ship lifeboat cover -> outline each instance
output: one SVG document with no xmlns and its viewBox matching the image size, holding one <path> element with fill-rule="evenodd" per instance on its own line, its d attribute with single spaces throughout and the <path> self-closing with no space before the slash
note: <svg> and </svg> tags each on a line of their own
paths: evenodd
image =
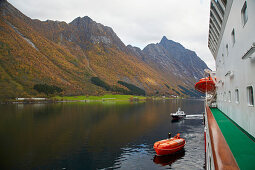
<svg viewBox="0 0 255 170">
<path fill-rule="evenodd" d="M 203 78 L 198 81 L 195 85 L 195 89 L 200 92 L 203 93 L 207 93 L 205 92 L 212 93 L 215 91 L 216 87 L 214 82 L 211 77 L 205 77 L 207 78 Z"/>
</svg>

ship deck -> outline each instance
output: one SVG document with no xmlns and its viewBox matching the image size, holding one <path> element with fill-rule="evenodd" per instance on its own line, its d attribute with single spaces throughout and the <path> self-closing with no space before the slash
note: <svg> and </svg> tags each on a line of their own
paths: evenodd
<svg viewBox="0 0 255 170">
<path fill-rule="evenodd" d="M 210 108 L 211 111 L 229 147 L 240 169 L 255 169 L 255 141 L 253 137 L 248 134 L 240 127 L 235 123 L 221 111 L 217 108 Z"/>
</svg>

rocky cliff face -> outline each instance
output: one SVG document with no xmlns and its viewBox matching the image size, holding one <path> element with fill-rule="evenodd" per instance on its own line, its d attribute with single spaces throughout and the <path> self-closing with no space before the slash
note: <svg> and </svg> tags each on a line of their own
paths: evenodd
<svg viewBox="0 0 255 170">
<path fill-rule="evenodd" d="M 84 18 L 79 17 L 73 20 L 69 25 L 74 26 L 77 30 L 78 36 L 79 34 L 79 39 L 78 41 L 86 41 L 91 43 L 94 44 L 102 43 L 104 45 L 108 47 L 117 47 L 117 49 L 124 51 L 125 51 L 126 48 L 125 45 L 119 38 L 112 29 L 112 28 L 105 26 L 99 23 L 97 23 L 87 16 L 83 17 Z M 75 41 L 77 42 L 77 40 L 73 40 Z"/>
<path fill-rule="evenodd" d="M 7 88 L 8 90 L 0 90 L 0 94 L 7 96 L 15 97 L 40 95 L 32 88 L 34 84 L 44 84 L 55 85 L 62 88 L 64 95 L 101 94 L 108 90 L 91 82 L 91 77 L 98 77 L 103 81 L 116 89 L 120 92 L 124 92 L 129 87 L 137 87 L 145 91 L 147 95 L 153 95 L 157 94 L 166 95 L 195 95 L 186 91 L 193 88 L 195 81 L 202 77 L 203 69 L 208 67 L 193 51 L 186 49 L 180 44 L 163 37 L 160 43 L 147 45 L 143 50 L 130 45 L 126 46 L 119 38 L 111 28 L 95 22 L 87 16 L 74 19 L 71 23 L 60 22 L 47 20 L 48 21 L 33 20 L 23 14 L 6 1 L 0 0 L 0 7 L 0 85 L 1 89 Z"/>
<path fill-rule="evenodd" d="M 202 77 L 204 72 L 203 70 L 208 68 L 204 61 L 203 61 L 197 56 L 195 52 L 185 48 L 180 44 L 171 40 L 169 40 L 164 36 L 159 43 L 155 44 L 149 44 L 142 50 L 136 47 L 128 46 L 129 52 L 133 55 L 142 60 L 149 65 L 155 69 L 166 77 L 174 77 L 177 79 L 181 79 L 184 85 L 192 85 Z"/>
<path fill-rule="evenodd" d="M 170 55 L 169 54 L 169 58 L 171 58 L 182 64 L 184 66 L 183 69 L 183 74 L 184 72 L 187 76 L 191 76 L 195 78 L 195 80 L 197 80 L 203 76 L 203 70 L 208 68 L 204 61 L 203 61 L 197 56 L 195 52 L 188 49 L 186 49 L 180 44 L 171 40 L 169 40 L 164 36 L 160 42 L 159 45 L 163 46 Z"/>
</svg>

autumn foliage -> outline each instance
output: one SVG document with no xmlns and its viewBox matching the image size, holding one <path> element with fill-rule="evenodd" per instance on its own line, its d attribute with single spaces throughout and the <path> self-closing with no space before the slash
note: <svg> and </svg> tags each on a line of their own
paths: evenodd
<svg viewBox="0 0 255 170">
<path fill-rule="evenodd" d="M 126 51 L 123 42 L 120 47 L 115 42 L 120 41 L 110 28 L 99 25 L 93 21 L 89 23 L 86 27 L 79 28 L 65 22 L 32 20 L 23 14 L 7 2 L 3 1 L 1 5 L 0 10 L 0 98 L 13 98 L 18 97 L 41 96 L 58 92 L 61 90 L 63 95 L 98 95 L 110 90 L 115 93 L 126 94 L 152 95 L 157 91 L 163 94 L 166 92 L 170 94 L 175 92 L 171 89 L 175 88 L 178 92 L 177 82 L 172 82 L 141 60 L 131 55 Z M 108 37 L 112 43 L 107 44 L 100 42 L 94 42 L 91 40 L 96 38 Z M 100 77 L 100 79 L 92 77 Z"/>
<path fill-rule="evenodd" d="M 59 87 L 53 85 L 41 84 L 35 84 L 33 88 L 40 93 L 43 93 L 47 95 L 52 94 L 62 93 L 60 92 L 64 91 Z"/>
</svg>

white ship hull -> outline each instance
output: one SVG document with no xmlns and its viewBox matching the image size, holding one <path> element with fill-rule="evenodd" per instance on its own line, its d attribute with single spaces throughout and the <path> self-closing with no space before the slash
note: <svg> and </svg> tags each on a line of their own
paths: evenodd
<svg viewBox="0 0 255 170">
<path fill-rule="evenodd" d="M 255 134 L 255 112 L 254 101 L 255 75 L 255 0 L 211 0 L 208 46 L 211 51 L 216 62 L 216 90 L 211 103 L 219 109 L 227 119 L 235 125 L 247 136 L 252 140 L 254 140 Z M 220 156 L 216 154 L 223 153 L 217 149 L 214 138 L 216 134 L 213 132 L 216 127 L 212 128 L 208 119 L 208 109 L 206 109 L 205 114 L 206 161 L 206 169 L 219 169 L 219 162 L 227 163 L 225 159 L 221 160 L 217 160 Z M 234 155 L 234 159 L 237 164 L 237 168 L 243 167 L 242 163 L 236 155 L 235 150 L 232 146 L 229 146 L 231 154 L 229 153 L 230 157 Z M 229 140 L 224 134 L 224 131 L 221 127 L 220 131 L 222 132 L 224 139 Z M 245 165 L 248 167 L 253 167 L 253 165 Z M 214 117 L 217 113 L 213 113 Z M 233 162 L 229 164 L 234 164 Z"/>
</svg>

